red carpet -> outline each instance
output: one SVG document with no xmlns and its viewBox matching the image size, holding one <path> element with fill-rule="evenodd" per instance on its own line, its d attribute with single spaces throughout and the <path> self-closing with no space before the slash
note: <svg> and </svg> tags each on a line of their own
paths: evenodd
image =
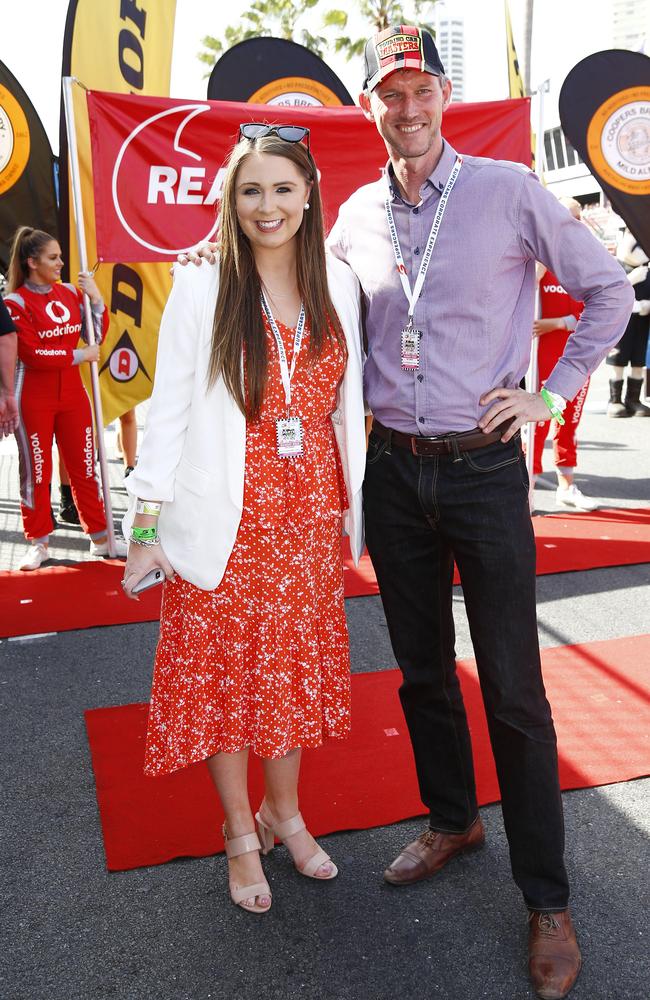
<svg viewBox="0 0 650 1000">
<path fill-rule="evenodd" d="M 204 762 L 170 776 L 152 779 L 142 776 L 147 707 L 137 704 L 89 711 L 85 714 L 109 871 L 163 863 L 180 856 L 208 856 L 223 849 L 220 828 L 223 816 Z M 544 676 L 558 732 L 562 788 L 590 787 L 644 776 L 650 772 L 650 688 L 647 665 L 650 660 L 650 635 L 550 649 L 543 652 Z M 353 676 L 353 735 L 347 741 L 330 741 L 321 749 L 305 753 L 301 787 L 301 807 L 312 833 L 322 835 L 333 831 L 370 828 L 422 814 L 408 737 L 397 695 L 398 671 L 387 671 Z M 472 734 L 480 804 L 498 801 L 499 795 L 474 664 L 470 661 L 461 664 L 462 682 Z M 251 801 L 255 804 L 261 799 L 261 771 L 255 758 L 251 770 Z"/>
<path fill-rule="evenodd" d="M 160 610 L 160 587 L 142 595 L 138 604 L 123 597 L 120 585 L 124 565 L 118 561 L 104 561 L 46 568 L 33 572 L 0 572 L 0 638 L 133 622 L 157 620 Z M 646 562 L 650 562 L 650 509 L 612 509 L 591 514 L 556 515 L 533 518 L 537 541 L 538 575 Z M 365 596 L 378 593 L 374 570 L 366 552 L 358 567 L 354 567 L 350 557 L 348 540 L 344 538 L 345 578 L 345 597 Z"/>
</svg>

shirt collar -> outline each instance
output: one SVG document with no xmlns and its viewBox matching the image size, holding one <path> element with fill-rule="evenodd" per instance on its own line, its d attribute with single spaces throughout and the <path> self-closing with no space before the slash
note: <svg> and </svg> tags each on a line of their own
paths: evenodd
<svg viewBox="0 0 650 1000">
<path fill-rule="evenodd" d="M 439 194 L 443 191 L 457 158 L 457 153 L 447 141 L 443 139 L 443 146 L 440 158 L 436 166 L 422 186 L 425 190 L 424 197 L 433 191 Z M 387 184 L 390 197 L 392 201 L 398 200 L 404 201 L 397 186 L 392 165 L 389 159 L 384 170 L 384 174 Z"/>
</svg>

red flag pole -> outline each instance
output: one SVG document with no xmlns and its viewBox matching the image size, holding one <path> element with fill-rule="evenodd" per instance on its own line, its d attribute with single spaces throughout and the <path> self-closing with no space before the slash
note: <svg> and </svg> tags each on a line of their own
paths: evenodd
<svg viewBox="0 0 650 1000">
<path fill-rule="evenodd" d="M 544 135 L 544 95 L 550 91 L 550 81 L 548 79 L 538 86 L 536 93 L 538 97 L 538 116 L 535 155 L 535 169 L 541 181 L 543 177 Z M 530 482 L 529 493 L 529 506 L 532 513 L 534 506 L 534 460 L 535 422 L 528 422 L 523 429 L 523 439 L 526 451 L 526 464 Z M 525 378 L 527 391 L 531 393 L 538 393 L 539 387 L 538 349 L 539 343 L 538 337 L 532 337 L 531 352 L 529 367 Z M 535 296 L 535 317 L 540 319 L 540 303 L 539 286 L 537 282 Z"/>
<path fill-rule="evenodd" d="M 74 117 L 72 90 L 73 83 L 83 86 L 75 77 L 63 77 L 62 81 L 66 128 L 68 139 L 69 164 L 76 232 L 81 270 L 87 272 L 88 266 L 78 154 Z M 97 362 L 91 362 L 91 384 L 102 489 L 106 518 L 108 553 L 113 559 L 116 555 L 116 551 L 108 468 L 104 438 L 102 405 Z M 89 342 L 93 346 L 96 342 L 91 306 L 89 296 L 84 292 L 84 312 Z"/>
</svg>

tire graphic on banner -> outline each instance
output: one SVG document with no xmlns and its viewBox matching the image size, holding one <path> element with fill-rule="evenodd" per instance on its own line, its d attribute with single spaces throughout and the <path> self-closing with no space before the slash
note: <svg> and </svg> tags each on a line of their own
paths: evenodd
<svg viewBox="0 0 650 1000">
<path fill-rule="evenodd" d="M 641 195 L 650 194 L 650 86 L 628 88 L 618 92 L 602 103 L 592 117 L 587 130 L 587 148 L 594 167 L 606 182 L 624 193 Z"/>
<path fill-rule="evenodd" d="M 26 116 L 17 100 L 5 87 L 0 84 L 0 195 L 9 190 L 21 177 L 28 163 L 31 145 L 29 128 Z"/>
</svg>

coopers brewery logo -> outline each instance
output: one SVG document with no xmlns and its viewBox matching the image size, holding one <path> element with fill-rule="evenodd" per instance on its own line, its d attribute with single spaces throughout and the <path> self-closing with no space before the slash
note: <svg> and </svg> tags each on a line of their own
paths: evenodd
<svg viewBox="0 0 650 1000">
<path fill-rule="evenodd" d="M 282 77 L 264 85 L 248 98 L 248 103 L 273 105 L 289 107 L 328 106 L 341 106 L 342 102 L 331 89 L 318 81 L 302 77 Z"/>
<path fill-rule="evenodd" d="M 115 162 L 112 177 L 112 196 L 115 210 L 123 227 L 136 242 L 147 249 L 168 257 L 210 239 L 216 231 L 216 212 L 211 213 L 211 226 L 206 230 L 206 206 L 214 206 L 220 195 L 226 170 L 215 171 L 213 165 L 194 150 L 205 145 L 191 128 L 197 117 L 212 110 L 208 104 L 186 104 L 153 115 L 137 126 L 123 142 Z M 145 235 L 151 231 L 151 220 L 148 216 L 154 206 L 156 214 L 156 230 L 165 233 L 165 245 L 155 245 Z M 138 165 L 147 163 L 146 175 Z"/>
<path fill-rule="evenodd" d="M 30 153 L 30 135 L 28 123 L 22 108 L 11 92 L 5 87 L 0 84 L 0 195 L 4 194 L 19 180 L 27 165 Z"/>
<path fill-rule="evenodd" d="M 593 115 L 587 131 L 587 149 L 595 170 L 600 174 L 603 180 L 615 188 L 628 194 L 645 195 L 650 193 L 650 86 L 638 86 L 619 91 L 602 104 Z"/>
</svg>

